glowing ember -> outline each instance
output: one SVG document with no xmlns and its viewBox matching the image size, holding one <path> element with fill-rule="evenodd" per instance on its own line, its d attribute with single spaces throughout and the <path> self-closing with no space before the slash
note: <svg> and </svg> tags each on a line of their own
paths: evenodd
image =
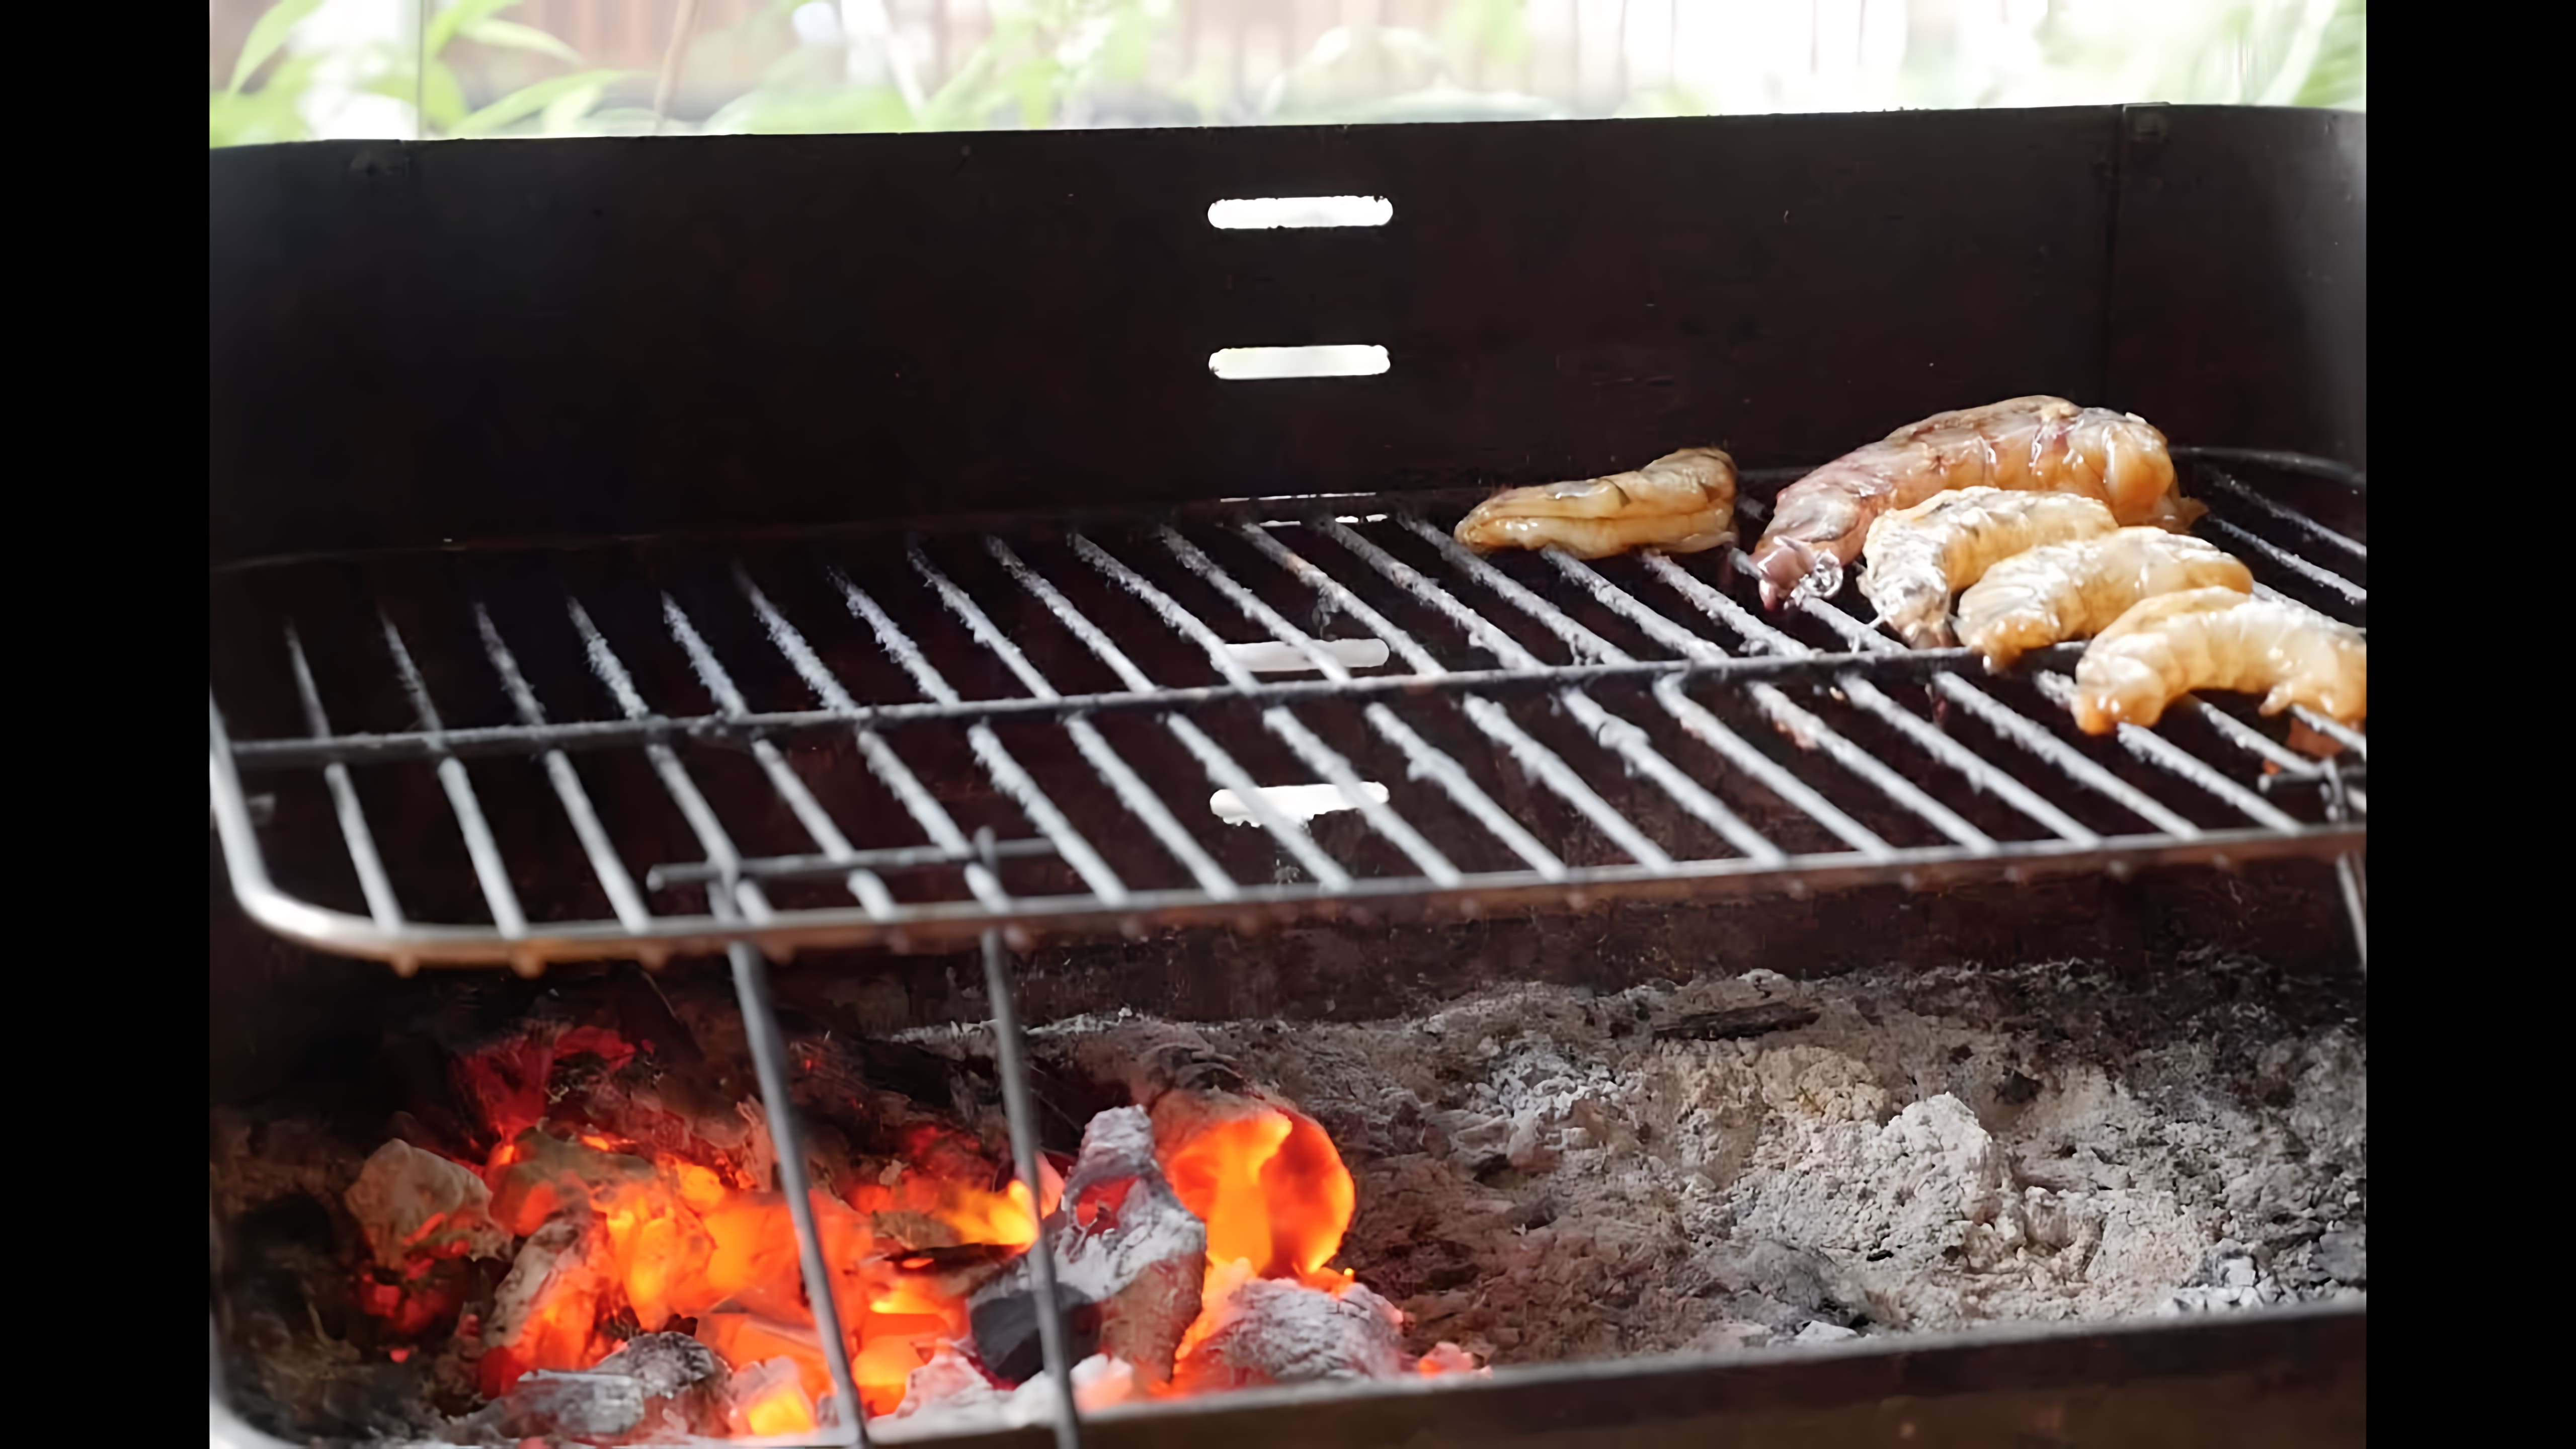
<svg viewBox="0 0 2576 1449">
<path fill-rule="evenodd" d="M 1165 1172 L 1183 1203 L 1207 1225 L 1211 1268 L 1242 1259 L 1256 1278 L 1296 1278 L 1320 1287 L 1347 1281 L 1347 1275 L 1326 1273 L 1323 1267 L 1337 1252 L 1355 1206 L 1355 1185 L 1326 1132 L 1310 1119 L 1289 1109 L 1262 1105 L 1244 1113 L 1158 1135 Z"/>
<path fill-rule="evenodd" d="M 744 1109 L 733 1133 L 661 1106 L 648 1060 L 610 1031 L 584 1028 L 519 1039 L 460 1064 L 460 1084 L 499 1143 L 469 1176 L 408 1146 L 380 1152 L 373 1210 L 388 1226 L 359 1298 L 398 1338 L 415 1339 L 460 1312 L 467 1281 L 461 1254 L 517 1251 L 487 1314 L 457 1323 L 485 1396 L 500 1399 L 529 1372 L 591 1369 L 638 1334 L 686 1333 L 733 1367 L 722 1401 L 730 1433 L 766 1436 L 810 1431 L 828 1418 L 833 1385 L 805 1291 L 792 1217 L 770 1181 L 768 1136 L 755 1109 Z M 813 1208 L 860 1401 L 868 1416 L 889 1414 L 935 1382 L 973 1378 L 997 1394 L 1009 1390 L 974 1354 L 968 1298 L 1037 1242 L 1039 1212 L 1056 1212 L 1064 1184 L 1048 1163 L 1040 1205 L 962 1133 L 919 1125 L 901 1137 L 901 1160 L 814 1193 Z M 1355 1210 L 1354 1182 L 1325 1130 L 1297 1110 L 1268 1097 L 1183 1094 L 1156 1105 L 1150 1151 L 1180 1202 L 1206 1226 L 1207 1266 L 1196 1318 L 1180 1336 L 1179 1359 L 1245 1320 L 1244 1286 L 1260 1280 L 1331 1303 L 1351 1292 L 1351 1275 L 1329 1268 Z M 1101 1232 L 1138 1178 L 1090 1179 L 1065 1211 L 1074 1233 Z M 629 1073 L 587 1101 L 553 1088 L 554 1073 L 577 1056 Z M 1084 1397 L 1099 1401 L 1167 1389 L 1104 1357 Z M 1428 1374 L 1474 1368 L 1452 1348 L 1395 1370 Z M 1347 1304 L 1356 1320 L 1394 1312 L 1362 1292 Z M 1183 1380 L 1214 1385 L 1228 1380 L 1209 1369 Z M 1147 1149 L 1139 1113 L 1134 1151 Z"/>
<path fill-rule="evenodd" d="M 527 1370 L 586 1368 L 616 1346 L 594 1330 L 603 1313 L 622 1305 L 645 1329 L 694 1320 L 696 1336 L 734 1365 L 779 1360 L 793 1364 L 806 1400 L 818 1401 L 832 1392 L 828 1369 L 805 1298 L 793 1221 L 782 1195 L 729 1185 L 716 1170 L 687 1162 L 653 1162 L 530 1130 L 495 1155 L 494 1212 L 505 1225 L 525 1233 L 585 1206 L 595 1227 L 583 1240 L 589 1273 L 600 1281 L 538 1292 L 525 1327 L 511 1343 L 488 1350 L 480 1373 L 484 1392 L 499 1395 Z M 940 1345 L 968 1331 L 960 1300 L 931 1290 L 899 1267 L 919 1250 L 979 1246 L 1005 1253 L 1024 1250 L 1036 1237 L 1036 1217 L 1016 1182 L 999 1194 L 905 1169 L 890 1181 L 857 1185 L 843 1202 L 818 1192 L 812 1199 L 862 1400 L 872 1413 L 900 1403 L 907 1377 Z"/>
</svg>

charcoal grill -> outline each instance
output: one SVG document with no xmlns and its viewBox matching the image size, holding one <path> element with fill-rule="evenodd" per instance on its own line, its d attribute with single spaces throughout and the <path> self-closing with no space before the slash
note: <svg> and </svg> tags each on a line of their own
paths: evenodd
<svg viewBox="0 0 2576 1449">
<path fill-rule="evenodd" d="M 772 1123 L 791 1120 L 768 965 L 819 949 L 982 950 L 1021 1172 L 1036 1176 L 1007 955 L 1044 941 L 1210 927 L 1520 915 L 1617 901 L 1820 893 L 2291 859 L 2331 861 L 2357 957 L 2365 951 L 2366 734 L 2307 716 L 2343 753 L 2317 761 L 2239 703 L 2212 699 L 2095 741 L 2066 722 L 2071 648 L 1988 678 L 1965 650 L 1903 650 L 1847 598 L 1764 614 L 1735 551 L 1603 561 L 1466 554 L 1446 529 L 1486 486 L 1603 471 L 1709 441 L 1754 464 L 1801 465 L 1937 407 L 2038 389 L 2135 406 L 2180 439 L 2257 445 L 2178 450 L 2206 534 L 2248 561 L 2265 591 L 2367 622 L 2357 343 L 2359 118 L 2131 108 L 1991 115 L 1237 134 L 282 148 L 215 155 L 210 799 L 232 894 L 252 922 L 313 951 L 419 969 L 729 954 Z M 1390 195 L 1397 221 L 1376 233 L 1211 234 L 1190 213 L 1236 193 Z M 1223 345 L 1387 340 L 1388 376 L 1224 384 L 1204 361 Z M 815 247 L 861 193 L 980 213 L 975 226 L 853 231 L 861 269 Z M 1104 266 L 1109 296 L 1044 295 L 970 270 L 1000 258 L 1048 283 Z M 1500 321 L 1508 265 L 1550 255 L 1571 269 Z M 761 398 L 703 362 L 755 341 L 776 350 Z M 811 1283 L 822 1270 L 793 1149 L 780 1152 Z M 1264 787 L 1329 786 L 1342 808 L 1302 822 Z M 1661 209 L 1663 226 L 1577 243 L 1580 223 Z M 892 404 L 817 427 L 832 384 Z M 1746 475 L 1747 532 L 1796 465 Z M 1998 189 L 1970 206 L 1934 183 L 1964 166 Z M 2242 253 L 2214 256 L 2193 228 L 2246 221 Z M 2216 384 L 2229 369 L 2264 378 L 2254 403 Z M 2275 328 L 2284 289 L 2309 325 Z"/>
</svg>

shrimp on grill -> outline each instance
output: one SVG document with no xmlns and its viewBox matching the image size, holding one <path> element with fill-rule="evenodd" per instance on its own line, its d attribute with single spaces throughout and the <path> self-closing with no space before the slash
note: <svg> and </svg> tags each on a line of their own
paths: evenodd
<svg viewBox="0 0 2576 1449">
<path fill-rule="evenodd" d="M 1783 490 L 1752 558 L 1767 608 L 1802 597 L 1828 597 L 1840 589 L 1844 570 L 1861 551 L 1870 525 L 1888 510 L 1911 507 L 1942 491 L 1982 485 L 2016 491 L 2077 493 L 2103 502 L 2120 524 L 2185 528 L 2204 509 L 2181 496 L 2165 437 L 2141 418 L 2045 396 L 2031 396 L 1935 415 L 1835 460 Z"/>
<path fill-rule="evenodd" d="M 1728 454 L 1712 447 L 1679 450 L 1634 471 L 1593 479 L 1511 489 L 1490 497 L 1471 510 L 1453 530 L 1458 543 L 1478 552 L 1556 547 L 1580 559 L 1594 559 L 1644 547 L 1671 553 L 1696 552 L 1733 542 L 1736 467 Z"/>
<path fill-rule="evenodd" d="M 1859 589 L 1897 634 L 1915 648 L 1947 647 L 1952 641 L 1947 614 L 1953 593 L 1978 581 L 1997 563 L 2039 545 L 2090 538 L 2113 532 L 2118 526 L 2106 505 L 2080 494 L 2018 492 L 1981 487 L 1939 493 L 1920 504 L 1883 515 L 1869 528 Z"/>
<path fill-rule="evenodd" d="M 2077 669 L 2073 709 L 2078 727 L 2091 734 L 2108 734 L 2121 724 L 2153 725 L 2174 699 L 2198 688 L 2263 693 L 2261 712 L 2269 716 L 2296 703 L 2348 726 L 2362 722 L 2366 712 L 2366 645 L 2361 632 L 2288 602 L 2257 598 L 2225 588 L 2204 588 L 2150 598 L 2132 607 L 2091 643 Z"/>
<path fill-rule="evenodd" d="M 2030 650 L 2099 633 L 2144 599 L 2193 589 L 2221 588 L 2249 595 L 2254 582 L 2247 566 L 2203 538 L 2138 526 L 2083 540 L 2042 545 L 1995 564 L 1959 598 L 1957 609 L 1959 639 L 1982 654 L 1989 670 L 2002 671 Z"/>
</svg>

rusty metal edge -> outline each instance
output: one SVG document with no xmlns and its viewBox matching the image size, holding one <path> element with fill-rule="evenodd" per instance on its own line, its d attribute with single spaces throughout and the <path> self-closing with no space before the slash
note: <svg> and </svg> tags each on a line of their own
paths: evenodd
<svg viewBox="0 0 2576 1449">
<path fill-rule="evenodd" d="M 1489 1446 L 1507 1444 L 1730 1445 L 1957 1444 L 2362 1445 L 2366 1415 L 2366 1304 L 2287 1307 L 2246 1313 L 2097 1325 L 1996 1329 L 1727 1354 L 1496 1370 L 1490 1376 L 1258 1391 L 1087 1414 L 1086 1429 L 1097 1449 L 1163 1449 L 1216 1444 L 1242 1449 L 1311 1445 Z M 1043 1426 L 938 1438 L 956 1449 L 1012 1449 L 1042 1442 Z"/>
</svg>

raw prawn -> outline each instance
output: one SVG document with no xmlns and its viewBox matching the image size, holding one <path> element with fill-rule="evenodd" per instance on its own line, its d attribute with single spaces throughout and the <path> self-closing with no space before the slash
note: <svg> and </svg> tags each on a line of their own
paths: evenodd
<svg viewBox="0 0 2576 1449">
<path fill-rule="evenodd" d="M 1639 548 L 1656 548 L 1668 553 L 1696 552 L 1732 542 L 1737 470 L 1729 454 L 1713 448 L 1693 448 L 1674 452 L 1637 470 L 1594 479 L 1510 489 L 1481 502 L 1460 521 L 1453 533 L 1461 544 L 1479 552 L 1556 547 L 1580 559 L 1599 558 Z"/>
<path fill-rule="evenodd" d="M 2106 505 L 2081 494 L 2018 492 L 1979 487 L 1939 493 L 1919 504 L 1882 515 L 1868 530 L 1859 588 L 1898 635 L 1915 648 L 1946 647 L 1952 642 L 1947 615 L 1952 594 L 1978 581 L 1996 563 L 2040 545 L 2113 533 L 2118 526 Z"/>
<path fill-rule="evenodd" d="M 2152 597 L 2134 606 L 2094 639 L 2078 666 L 2073 706 L 2077 724 L 2089 734 L 2108 734 L 2121 724 L 2153 725 L 2173 700 L 2194 689 L 2215 689 L 2264 694 L 2260 712 L 2269 716 L 2297 703 L 2345 725 L 2360 724 L 2366 713 L 2366 644 L 2360 632 L 2289 602 L 2256 598 L 2227 588 L 2205 588 Z"/>
<path fill-rule="evenodd" d="M 2077 493 L 2104 502 L 2121 525 L 2151 524 L 2179 530 L 2204 510 L 2181 496 L 2165 437 L 2141 418 L 2034 395 L 1932 416 L 1837 459 L 1782 490 L 1752 560 L 1767 608 L 1801 596 L 1828 597 L 1840 589 L 1845 568 L 1861 551 L 1870 525 L 1885 511 L 1912 506 L 1939 492 L 1978 485 L 2017 491 Z"/>
<path fill-rule="evenodd" d="M 1958 600 L 1958 639 L 1981 653 L 1989 670 L 2005 670 L 2025 652 L 2099 633 L 2141 601 L 2161 595 L 2215 587 L 2249 595 L 2254 580 L 2244 564 L 2203 538 L 2140 526 L 2078 541 L 2043 545 L 1997 563 Z"/>
</svg>

